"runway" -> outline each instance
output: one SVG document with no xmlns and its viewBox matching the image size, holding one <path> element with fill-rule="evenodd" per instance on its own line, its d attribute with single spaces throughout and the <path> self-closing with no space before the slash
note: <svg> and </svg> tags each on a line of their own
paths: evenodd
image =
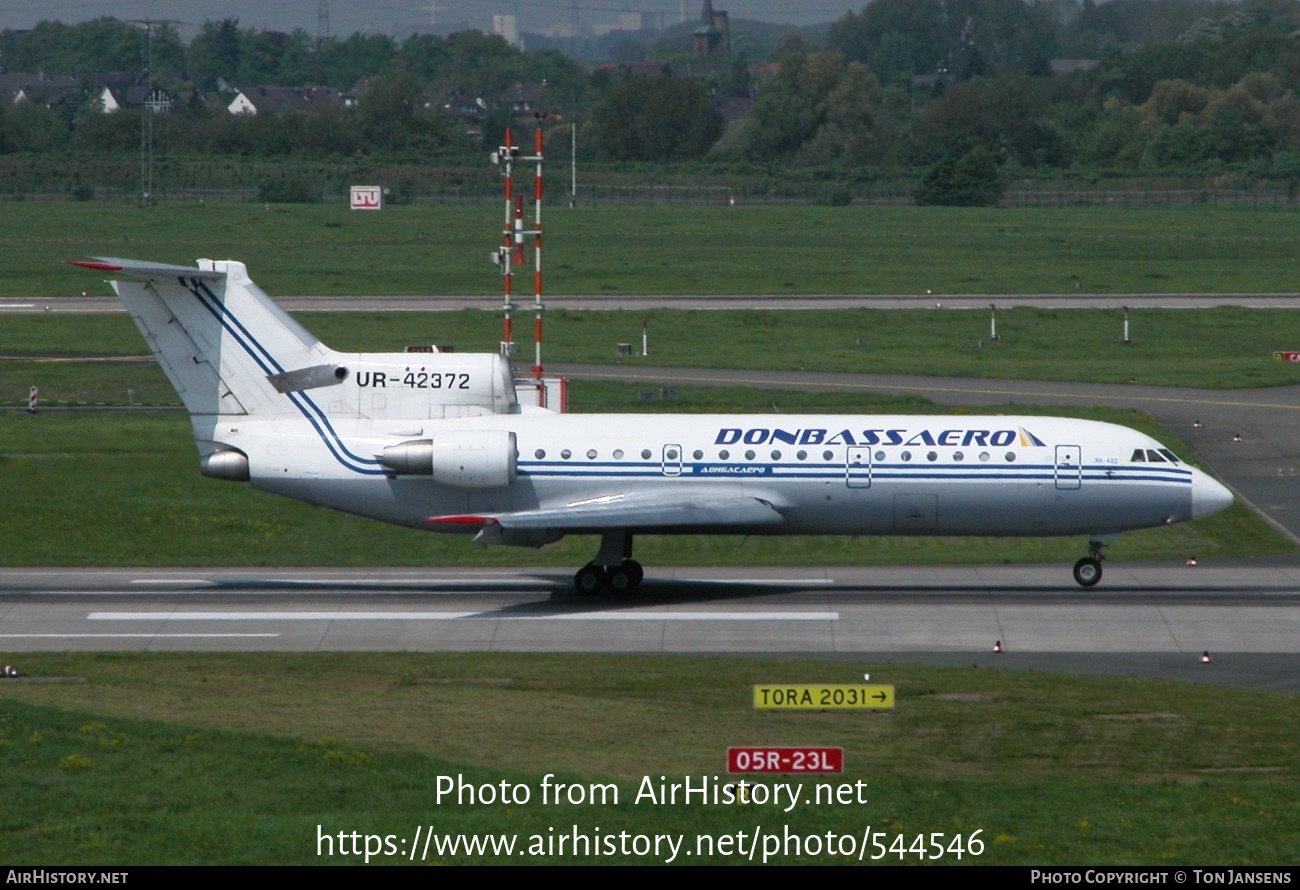
<svg viewBox="0 0 1300 890">
<path fill-rule="evenodd" d="M 0 651 L 485 651 L 752 654 L 869 660 L 921 660 L 942 663 L 1142 675 L 1300 691 L 1300 566 L 1198 567 L 1109 564 L 1101 586 L 1085 591 L 1071 582 L 1068 566 L 848 568 L 652 568 L 636 596 L 580 597 L 572 593 L 568 571 L 515 569 L 220 569 L 9 569 L 0 571 Z"/>
</svg>

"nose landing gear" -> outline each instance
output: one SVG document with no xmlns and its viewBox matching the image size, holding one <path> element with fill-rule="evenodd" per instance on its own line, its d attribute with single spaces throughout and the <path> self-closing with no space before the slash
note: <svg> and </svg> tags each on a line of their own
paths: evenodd
<svg viewBox="0 0 1300 890">
<path fill-rule="evenodd" d="M 1073 568 L 1073 576 L 1077 583 L 1085 587 L 1095 586 L 1103 576 L 1101 563 L 1104 558 L 1103 548 L 1106 542 L 1093 538 L 1089 544 L 1089 556 L 1078 559 Z"/>
</svg>

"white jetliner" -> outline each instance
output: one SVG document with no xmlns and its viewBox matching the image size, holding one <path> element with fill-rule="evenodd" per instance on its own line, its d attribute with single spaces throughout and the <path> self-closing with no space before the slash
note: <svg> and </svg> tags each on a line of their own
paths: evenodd
<svg viewBox="0 0 1300 890">
<path fill-rule="evenodd" d="M 1091 587 L 1101 578 L 1102 545 L 1123 531 L 1205 517 L 1229 506 L 1232 494 L 1140 431 L 1106 423 L 1040 416 L 750 415 L 571 415 L 518 404 L 509 365 L 499 354 L 409 353 L 343 354 L 326 347 L 263 294 L 239 262 L 202 260 L 195 268 L 104 258 L 78 265 L 143 280 L 112 282 L 190 413 L 204 475 L 240 481 L 299 500 L 414 528 L 474 534 L 477 543 L 540 546 L 575 532 L 601 535 L 600 551 L 574 578 L 579 592 L 635 589 L 643 570 L 631 556 L 635 534 L 1091 536 L 1089 553 L 1073 567 L 1077 583 Z"/>
</svg>

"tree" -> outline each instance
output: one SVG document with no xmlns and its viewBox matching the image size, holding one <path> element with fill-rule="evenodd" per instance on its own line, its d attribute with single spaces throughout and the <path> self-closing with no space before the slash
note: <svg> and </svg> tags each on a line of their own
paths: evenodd
<svg viewBox="0 0 1300 890">
<path fill-rule="evenodd" d="M 1001 161 L 1013 160 L 1027 167 L 1064 165 L 1068 158 L 1067 144 L 1047 119 L 1050 108 L 1046 93 L 1047 84 L 1043 80 L 1016 76 L 977 80 L 951 85 L 924 105 L 913 118 L 911 136 L 921 160 L 932 160 L 950 152 L 952 143 L 957 141 L 968 149 L 977 143 L 985 146 Z"/>
<path fill-rule="evenodd" d="M 986 146 L 978 145 L 962 153 L 962 148 L 958 142 L 925 174 L 913 197 L 917 204 L 955 206 L 989 206 L 997 204 L 1007 185 L 993 155 Z"/>
<path fill-rule="evenodd" d="M 770 159 L 789 158 L 808 163 L 863 163 L 876 151 L 876 116 L 882 101 L 882 90 L 873 73 L 862 63 L 846 64 L 838 52 L 829 51 L 805 52 L 797 50 L 781 58 L 779 73 L 761 84 L 750 119 L 734 122 L 719 148 L 720 154 L 735 154 Z"/>
<path fill-rule="evenodd" d="M 360 136 L 365 144 L 372 149 L 395 151 L 408 149 L 428 153 L 444 148 L 451 139 L 452 123 L 436 109 L 427 106 L 424 90 L 420 82 L 408 72 L 400 70 L 371 79 L 359 100 L 358 108 Z"/>
<path fill-rule="evenodd" d="M 943 74 L 959 80 L 977 76 L 1009 73 L 1042 74 L 1057 45 L 1049 11 L 1017 0 L 874 0 L 859 14 L 849 13 L 832 25 L 827 38 L 828 45 L 849 60 L 864 62 L 887 83 L 904 85 L 916 74 Z"/>
<path fill-rule="evenodd" d="M 595 109 L 593 116 L 593 135 L 599 151 L 608 157 L 621 160 L 650 161 L 669 161 L 700 156 L 709 150 L 721 133 L 722 121 L 703 88 L 691 80 L 669 76 L 637 77 L 630 78 L 612 89 Z"/>
<path fill-rule="evenodd" d="M 191 77 L 197 82 L 209 87 L 213 86 L 218 77 L 231 81 L 235 81 L 240 67 L 241 43 L 238 18 L 227 18 L 218 22 L 208 21 L 204 23 L 188 48 L 187 58 Z"/>
</svg>

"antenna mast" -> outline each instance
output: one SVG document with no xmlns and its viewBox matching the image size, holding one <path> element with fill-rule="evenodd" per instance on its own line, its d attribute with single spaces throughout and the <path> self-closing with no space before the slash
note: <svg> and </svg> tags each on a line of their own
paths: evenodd
<svg viewBox="0 0 1300 890">
<path fill-rule="evenodd" d="M 542 167 L 544 147 L 543 121 L 547 114 L 537 112 L 534 155 L 524 155 L 521 148 L 514 144 L 512 129 L 506 129 L 502 146 L 491 155 L 492 162 L 498 165 L 504 184 L 504 216 L 502 245 L 493 256 L 493 261 L 501 267 L 504 285 L 502 355 L 509 358 L 514 350 L 512 322 L 514 268 L 526 265 L 528 240 L 532 242 L 534 265 L 535 360 L 532 369 L 534 379 L 541 381 L 543 376 L 542 341 L 544 306 L 542 296 L 542 213 L 543 191 Z M 534 163 L 534 220 L 532 229 L 524 228 L 524 192 L 515 190 L 514 165 L 518 163 Z"/>
</svg>

